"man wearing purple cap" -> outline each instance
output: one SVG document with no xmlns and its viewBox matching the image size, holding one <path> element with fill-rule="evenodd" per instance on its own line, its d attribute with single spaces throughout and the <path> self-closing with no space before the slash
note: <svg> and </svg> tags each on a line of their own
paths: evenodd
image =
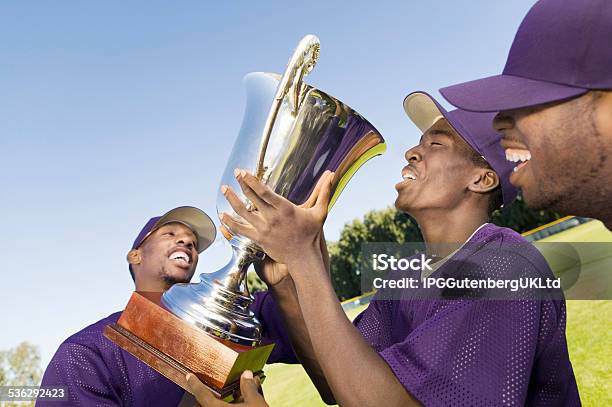
<svg viewBox="0 0 612 407">
<path fill-rule="evenodd" d="M 111 406 L 117 405 L 134 406 L 177 406 L 186 394 L 184 390 L 103 336 L 104 327 L 118 320 L 122 312 L 116 312 L 73 335 L 62 343 L 46 369 L 41 386 L 66 386 L 68 399 L 65 403 L 54 401 L 39 401 L 36 405 L 88 405 Z M 190 281 L 197 266 L 199 254 L 213 243 L 216 233 L 214 222 L 202 211 L 194 207 L 185 206 L 173 209 L 162 216 L 151 218 L 145 225 L 135 240 L 127 256 L 130 271 L 137 291 L 164 291 L 176 283 L 186 283 Z M 257 293 L 252 309 L 264 326 L 264 342 L 271 342 L 284 335 L 284 328 L 272 318 L 276 311 L 273 301 L 267 299 L 268 295 Z M 294 362 L 293 353 L 281 344 L 272 353 L 270 362 L 279 361 Z M 240 385 L 256 386 L 254 380 L 242 380 Z M 289 343 L 287 338 L 280 342 Z"/>
<path fill-rule="evenodd" d="M 463 298 L 449 300 L 444 297 L 422 299 L 406 297 L 406 289 L 392 300 L 384 290 L 379 290 L 366 310 L 351 325 L 337 299 L 328 275 L 328 264 L 321 249 L 323 223 L 326 218 L 333 174 L 326 174 L 316 204 L 310 208 L 298 207 L 276 194 L 246 171 L 238 171 L 237 178 L 245 195 L 259 210 L 250 213 L 229 186 L 221 189 L 234 209 L 246 222 L 223 213 L 221 221 L 232 230 L 257 242 L 276 263 L 277 271 L 283 268 L 293 288 L 281 290 L 270 287 L 289 328 L 293 346 L 325 402 L 346 405 L 425 405 L 429 406 L 472 405 L 492 406 L 509 405 L 573 406 L 581 404 L 569 358 L 565 336 L 565 302 L 553 299 L 526 297 L 522 301 Z M 504 153 L 490 124 L 493 114 L 474 113 L 458 110 L 447 112 L 426 93 L 416 92 L 406 98 L 404 105 L 407 114 L 424 133 L 419 144 L 406 152 L 407 164 L 402 171 L 403 181 L 397 184 L 396 207 L 414 217 L 422 232 L 428 251 L 438 257 L 432 276 L 452 275 L 455 271 L 499 279 L 526 274 L 553 277 L 543 257 L 516 232 L 487 223 L 492 210 L 513 200 L 517 192 L 506 179 L 513 166 L 504 159 Z M 520 252 L 503 250 L 512 245 L 522 245 Z M 455 243 L 459 248 L 453 251 L 446 243 Z"/>
<path fill-rule="evenodd" d="M 534 208 L 550 208 L 558 212 L 601 219 L 612 231 L 612 120 L 612 49 L 609 45 L 612 34 L 612 3 L 608 0 L 541 0 L 534 5 L 521 23 L 511 48 L 502 74 L 440 89 L 440 93 L 452 104 L 462 109 L 480 112 L 499 112 L 494 121 L 494 127 L 504 134 L 502 145 L 506 150 L 506 158 L 516 165 L 510 179 L 512 183 L 520 188 L 527 204 Z"/>
</svg>

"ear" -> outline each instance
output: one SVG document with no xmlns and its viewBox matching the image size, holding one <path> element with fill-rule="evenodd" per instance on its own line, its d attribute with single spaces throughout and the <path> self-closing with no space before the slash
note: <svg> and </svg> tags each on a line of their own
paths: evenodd
<svg viewBox="0 0 612 407">
<path fill-rule="evenodd" d="M 479 168 L 468 186 L 468 189 L 473 192 L 480 193 L 487 193 L 495 189 L 500 183 L 498 175 L 494 171 L 490 169 L 484 168 Z"/>
<path fill-rule="evenodd" d="M 141 263 L 140 249 L 133 249 L 128 252 L 127 256 L 127 260 L 130 265 L 137 265 Z"/>
</svg>

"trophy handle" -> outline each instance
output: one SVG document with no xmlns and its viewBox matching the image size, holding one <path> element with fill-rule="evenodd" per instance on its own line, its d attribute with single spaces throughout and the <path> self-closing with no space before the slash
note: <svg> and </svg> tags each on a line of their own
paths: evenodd
<svg viewBox="0 0 612 407">
<path fill-rule="evenodd" d="M 303 98 L 303 79 L 314 67 L 319 57 L 320 47 L 320 40 L 314 35 L 306 35 L 299 43 L 292 55 L 285 71 L 281 79 L 264 127 L 262 141 L 259 152 L 255 175 L 257 178 L 261 179 L 265 171 L 264 164 L 265 155 L 272 130 L 281 104 L 286 95 L 291 94 L 290 102 L 292 102 L 292 114 L 296 116 Z"/>
</svg>

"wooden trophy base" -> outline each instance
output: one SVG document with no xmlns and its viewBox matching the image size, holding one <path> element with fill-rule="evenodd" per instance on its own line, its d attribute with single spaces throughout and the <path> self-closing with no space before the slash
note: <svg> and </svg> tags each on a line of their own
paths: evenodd
<svg viewBox="0 0 612 407">
<path fill-rule="evenodd" d="M 238 396 L 240 375 L 245 370 L 250 370 L 263 381 L 264 377 L 262 370 L 273 348 L 274 344 L 250 347 L 213 337 L 194 325 L 180 319 L 160 305 L 162 293 L 146 292 L 134 292 L 117 323 L 106 326 L 103 333 L 106 337 L 184 389 L 188 389 L 185 378 L 188 373 L 193 373 L 218 397 L 225 400 L 230 400 Z"/>
</svg>

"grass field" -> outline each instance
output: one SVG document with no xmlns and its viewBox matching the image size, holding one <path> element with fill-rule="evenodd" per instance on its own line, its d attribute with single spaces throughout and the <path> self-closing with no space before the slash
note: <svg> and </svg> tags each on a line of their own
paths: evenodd
<svg viewBox="0 0 612 407">
<path fill-rule="evenodd" d="M 571 360 L 578 385 L 583 406 L 612 406 L 612 301 L 574 301 L 567 301 L 567 329 L 566 333 Z M 267 379 L 263 386 L 267 401 L 272 407 L 295 406 L 323 406 L 318 394 L 300 365 L 267 365 L 266 370 Z M 549 241 L 610 241 L 611 234 L 594 222 L 590 222 L 558 234 L 557 239 L 548 238 Z M 348 312 L 348 317 L 353 318 L 366 307 L 362 306 Z"/>
<path fill-rule="evenodd" d="M 570 356 L 579 389 L 582 402 L 584 406 L 612 406 L 612 324 L 610 318 L 612 314 L 612 301 L 567 301 L 568 318 L 567 325 L 567 337 Z"/>
</svg>

